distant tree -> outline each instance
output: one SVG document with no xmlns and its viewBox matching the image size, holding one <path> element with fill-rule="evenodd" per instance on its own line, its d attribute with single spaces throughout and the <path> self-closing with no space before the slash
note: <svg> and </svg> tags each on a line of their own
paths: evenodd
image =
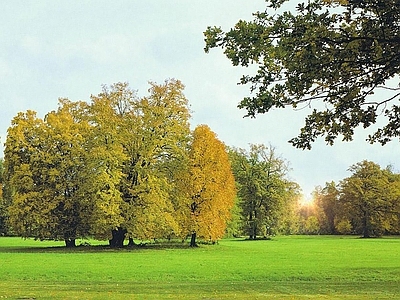
<svg viewBox="0 0 400 300">
<path fill-rule="evenodd" d="M 217 139 L 216 135 L 207 125 L 198 125 L 193 132 L 193 139 L 189 154 L 189 166 L 186 181 L 181 182 L 185 185 L 187 195 L 186 199 L 187 203 L 183 206 L 185 213 L 187 225 L 183 224 L 189 231 L 191 238 L 190 246 L 196 246 L 196 238 L 200 237 L 212 242 L 216 241 L 224 236 L 227 224 L 231 216 L 231 210 L 234 205 L 234 200 L 236 195 L 235 182 L 225 145 Z"/>
<path fill-rule="evenodd" d="M 276 156 L 275 150 L 272 148 L 268 149 L 265 145 L 251 145 L 249 153 L 243 149 L 232 149 L 231 157 L 233 170 L 238 187 L 238 193 L 243 216 L 245 232 L 251 239 L 255 239 L 259 236 L 264 236 L 275 233 L 278 227 L 278 221 L 282 212 L 287 205 L 289 195 L 288 191 L 293 187 L 293 183 L 289 182 L 285 177 L 288 168 L 285 161 Z"/>
<path fill-rule="evenodd" d="M 301 197 L 301 188 L 297 183 L 286 180 L 286 187 L 281 195 L 283 203 L 281 207 L 280 213 L 278 214 L 276 232 L 280 234 L 290 235 L 293 234 L 297 234 L 299 231 L 300 221 L 298 212 L 299 208 L 299 200 Z"/>
<path fill-rule="evenodd" d="M 389 181 L 389 199 L 392 199 L 391 204 L 389 207 L 389 221 L 391 230 L 387 232 L 390 234 L 400 234 L 400 174 L 393 172 L 391 165 L 383 171 L 388 175 Z"/>
<path fill-rule="evenodd" d="M 309 216 L 306 220 L 305 218 L 303 226 L 301 234 L 315 235 L 320 233 L 320 226 L 318 220 L 316 216 L 312 215 L 313 216 Z"/>
<path fill-rule="evenodd" d="M 398 181 L 392 181 L 393 177 L 389 176 L 387 170 L 382 170 L 379 165 L 369 161 L 363 161 L 350 167 L 349 171 L 353 171 L 353 175 L 341 181 L 340 186 L 340 211 L 347 213 L 347 218 L 352 225 L 354 231 L 361 234 L 366 238 L 381 235 L 392 230 L 393 218 L 397 219 L 399 215 L 398 204 L 399 198 Z"/>
<path fill-rule="evenodd" d="M 334 181 L 326 183 L 324 188 L 319 187 L 314 191 L 313 195 L 314 199 L 314 203 L 317 208 L 317 216 L 320 226 L 320 232 L 323 234 L 333 234 L 337 233 L 336 228 L 336 223 L 338 219 L 338 205 L 339 191 Z"/>
<path fill-rule="evenodd" d="M 253 96 L 244 98 L 238 106 L 247 110 L 247 116 L 254 117 L 258 114 L 267 112 L 274 108 L 294 107 L 292 108 L 313 107 L 313 111 L 306 117 L 304 126 L 298 136 L 289 141 L 296 147 L 309 150 L 318 136 L 324 136 L 327 143 L 332 144 L 339 135 L 346 141 L 352 140 L 355 128 L 359 126 L 366 128 L 376 123 L 379 116 L 387 118 L 382 126 L 373 134 L 368 136 L 368 141 L 384 144 L 400 135 L 399 117 L 400 113 L 398 80 L 400 60 L 399 35 L 400 6 L 398 0 L 377 1 L 341 0 L 311 0 L 298 3 L 295 11 L 284 11 L 284 4 L 293 3 L 288 0 L 269 0 L 265 11 L 255 13 L 253 22 L 240 20 L 228 33 L 217 27 L 208 27 L 205 32 L 206 52 L 215 47 L 220 47 L 235 66 L 240 65 L 246 67 L 253 65 L 257 66 L 253 75 L 246 75 L 241 78 L 240 84 L 249 85 Z M 378 89 L 385 90 L 386 96 L 373 97 Z"/>
<path fill-rule="evenodd" d="M 235 199 L 233 208 L 231 210 L 231 217 L 229 221 L 228 219 L 225 236 L 229 238 L 235 237 L 239 237 L 243 235 L 243 226 L 242 213 L 242 209 L 240 206 L 240 198 L 236 197 Z"/>
</svg>

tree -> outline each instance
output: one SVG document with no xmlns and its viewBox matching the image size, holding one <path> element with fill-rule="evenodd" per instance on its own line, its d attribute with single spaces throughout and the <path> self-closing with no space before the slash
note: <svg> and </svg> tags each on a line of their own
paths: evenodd
<svg viewBox="0 0 400 300">
<path fill-rule="evenodd" d="M 319 187 L 314 191 L 313 195 L 314 199 L 314 203 L 317 208 L 317 216 L 320 226 L 320 233 L 325 234 L 333 234 L 337 233 L 336 227 L 336 223 L 338 220 L 338 204 L 339 192 L 334 181 L 326 183 L 324 188 Z"/>
<path fill-rule="evenodd" d="M 236 194 L 235 185 L 235 180 L 233 176 L 227 152 L 224 144 L 218 140 L 215 133 L 211 131 L 209 127 L 205 125 L 198 125 L 193 132 L 193 139 L 189 154 L 189 165 L 186 180 L 181 182 L 185 185 L 181 188 L 186 191 L 186 202 L 183 206 L 186 223 L 182 225 L 188 230 L 187 234 L 190 234 L 191 238 L 190 247 L 196 246 L 196 238 L 200 237 L 210 241 L 214 242 L 223 237 L 227 223 L 230 218 L 230 212 L 233 207 Z"/>
<path fill-rule="evenodd" d="M 286 207 L 291 207 L 290 200 L 296 199 L 292 193 L 297 187 L 291 182 L 285 179 L 287 168 L 285 161 L 276 156 L 274 148 L 268 148 L 264 145 L 251 145 L 249 153 L 243 149 L 231 149 L 231 157 L 233 170 L 238 187 L 238 194 L 240 198 L 243 217 L 245 221 L 244 227 L 246 233 L 250 239 L 255 239 L 260 235 L 264 236 L 275 233 L 278 227 L 279 220 Z"/>
<path fill-rule="evenodd" d="M 340 210 L 347 213 L 347 218 L 352 225 L 354 231 L 361 234 L 366 238 L 374 236 L 379 236 L 391 230 L 393 217 L 398 218 L 400 212 L 398 209 L 399 193 L 397 181 L 393 181 L 393 177 L 388 174 L 387 170 L 382 170 L 379 165 L 368 161 L 363 161 L 350 167 L 349 171 L 353 171 L 353 175 L 341 181 L 340 186 Z"/>
<path fill-rule="evenodd" d="M 177 202 L 172 198 L 178 194 L 177 178 L 187 166 L 190 135 L 188 102 L 183 93 L 184 86 L 177 80 L 169 80 L 161 84 L 150 83 L 149 96 L 138 99 L 135 91 L 131 90 L 127 83 L 117 83 L 109 87 L 105 86 L 99 95 L 91 97 L 91 103 L 81 102 L 72 102 L 67 99 L 60 99 L 59 110 L 50 112 L 42 120 L 32 111 L 17 114 L 8 131 L 5 154 L 5 198 L 9 203 L 10 224 L 15 232 L 25 237 L 44 239 L 65 240 L 67 246 L 75 246 L 75 238 L 89 236 L 100 238 L 108 238 L 112 247 L 122 247 L 126 236 L 133 245 L 133 238 L 146 239 L 166 236 L 179 231 L 174 209 Z"/>
<path fill-rule="evenodd" d="M 331 145 L 339 135 L 345 142 L 352 139 L 355 128 L 359 126 L 367 128 L 376 123 L 379 116 L 386 119 L 385 123 L 366 139 L 370 142 L 379 142 L 383 145 L 389 141 L 400 136 L 400 104 L 392 101 L 400 99 L 400 91 L 398 81 L 400 58 L 400 38 L 398 34 L 398 28 L 400 20 L 400 6 L 398 0 L 379 1 L 337 0 L 312 0 L 297 4 L 296 12 L 286 11 L 281 12 L 288 0 L 269 0 L 266 11 L 254 13 L 254 21 L 239 21 L 229 32 L 223 32 L 219 27 L 208 27 L 205 32 L 206 52 L 215 47 L 220 47 L 235 66 L 240 65 L 246 67 L 252 64 L 257 66 L 256 74 L 243 76 L 239 84 L 248 84 L 254 96 L 245 97 L 238 106 L 247 110 L 247 116 L 254 117 L 258 114 L 267 112 L 273 108 L 294 107 L 292 108 L 314 107 L 313 111 L 306 117 L 304 126 L 297 137 L 289 140 L 296 148 L 309 149 L 318 136 L 324 136 L 327 143 Z M 374 97 L 374 92 L 380 89 L 385 90 L 385 97 Z"/>
<path fill-rule="evenodd" d="M 179 80 L 167 80 L 162 84 L 150 83 L 149 96 L 138 98 L 126 83 L 118 83 L 104 89 L 98 96 L 92 96 L 93 122 L 97 129 L 97 138 L 101 152 L 108 156 L 107 161 L 115 161 L 113 170 L 118 169 L 122 172 L 118 186 L 121 199 L 117 201 L 115 206 L 120 211 L 107 223 L 103 224 L 103 228 L 111 231 L 110 245 L 114 247 L 122 247 L 125 236 L 129 238 L 131 246 L 134 238 L 147 239 L 167 236 L 179 229 L 174 216 L 174 205 L 172 198 L 176 183 L 174 176 L 181 170 L 186 163 L 189 137 L 190 135 L 188 102 L 183 93 L 184 86 Z"/>
<path fill-rule="evenodd" d="M 8 133 L 5 152 L 6 170 L 6 188 L 9 205 L 9 221 L 14 231 L 24 237 L 33 237 L 41 240 L 48 239 L 65 241 L 67 247 L 75 246 L 75 239 L 89 235 L 90 224 L 89 223 L 91 210 L 90 203 L 85 202 L 85 198 L 89 196 L 85 189 L 89 185 L 85 184 L 89 176 L 82 171 L 87 170 L 86 161 L 88 150 L 86 145 L 87 139 L 84 134 L 89 131 L 89 124 L 73 117 L 67 102 L 62 103 L 58 111 L 47 114 L 44 120 L 37 118 L 35 113 L 31 111 L 19 114 L 14 119 Z"/>
<path fill-rule="evenodd" d="M 7 233 L 6 221 L 7 219 L 7 205 L 4 199 L 3 198 L 3 191 L 4 171 L 4 161 L 1 157 L 0 160 L 0 235 L 3 235 Z"/>
</svg>

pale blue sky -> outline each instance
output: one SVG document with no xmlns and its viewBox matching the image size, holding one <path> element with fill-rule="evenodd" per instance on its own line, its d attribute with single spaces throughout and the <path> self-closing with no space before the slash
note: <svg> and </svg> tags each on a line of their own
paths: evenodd
<svg viewBox="0 0 400 300">
<path fill-rule="evenodd" d="M 298 133 L 306 111 L 278 110 L 254 119 L 242 119 L 245 112 L 237 109 L 236 105 L 248 92 L 247 88 L 236 84 L 245 70 L 233 67 L 220 50 L 214 50 L 209 54 L 204 53 L 203 31 L 210 25 L 218 25 L 227 30 L 240 19 L 251 19 L 251 13 L 265 8 L 264 0 L 217 0 L 187 1 L 182 0 L 112 1 L 93 0 L 79 1 L 30 0 L 22 1 L 2 1 L 0 13 L 0 128 L 1 144 L 5 142 L 6 132 L 12 119 L 19 111 L 34 110 L 41 116 L 57 107 L 58 97 L 67 97 L 71 100 L 89 100 L 90 95 L 100 93 L 101 85 L 124 81 L 129 82 L 131 87 L 138 90 L 140 95 L 145 95 L 150 81 L 162 82 L 168 78 L 177 78 L 187 86 L 185 92 L 193 111 L 192 126 L 202 123 L 209 125 L 227 145 L 247 148 L 249 143 L 272 144 L 281 157 L 289 161 L 292 170 L 289 174 L 290 178 L 300 184 L 307 197 L 316 185 L 322 185 L 331 180 L 337 181 L 351 174 L 346 171 L 350 165 L 365 159 L 374 161 L 384 166 L 391 164 L 400 172 L 400 152 L 399 141 L 394 141 L 386 146 L 370 145 L 365 142 L 366 132 L 358 129 L 355 141 L 350 143 L 339 143 L 333 147 L 326 146 L 322 140 L 317 142 L 311 152 L 294 149 L 287 141 Z"/>
</svg>

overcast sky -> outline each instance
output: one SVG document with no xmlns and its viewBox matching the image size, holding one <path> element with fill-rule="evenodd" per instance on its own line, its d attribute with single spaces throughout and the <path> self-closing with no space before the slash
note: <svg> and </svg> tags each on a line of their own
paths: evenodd
<svg viewBox="0 0 400 300">
<path fill-rule="evenodd" d="M 243 118 L 245 112 L 235 108 L 242 97 L 247 95 L 249 88 L 236 85 L 241 75 L 246 73 L 247 69 L 235 68 L 219 49 L 214 49 L 208 54 L 204 53 L 203 31 L 210 25 L 217 25 L 228 31 L 239 19 L 252 19 L 251 13 L 265 8 L 265 0 L 212 0 L 190 1 L 185 0 L 107 1 L 96 0 L 76 1 L 13 0 L 2 1 L 0 13 L 0 128 L 1 144 L 5 142 L 6 132 L 13 117 L 20 111 L 35 110 L 41 118 L 49 111 L 56 109 L 59 97 L 66 97 L 73 101 L 88 100 L 91 94 L 99 94 L 102 84 L 126 82 L 142 96 L 147 95 L 148 81 L 162 83 L 165 79 L 174 78 L 181 80 L 186 86 L 185 93 L 193 110 L 192 128 L 198 124 L 207 124 L 226 145 L 247 148 L 250 143 L 272 145 L 280 156 L 289 162 L 291 169 L 289 177 L 300 184 L 307 198 L 315 187 L 333 180 L 338 181 L 350 175 L 347 169 L 353 164 L 365 159 L 379 163 L 383 168 L 391 163 L 396 171 L 400 171 L 400 152 L 399 141 L 394 141 L 383 147 L 379 145 L 370 145 L 364 141 L 367 134 L 364 130 L 357 130 L 355 140 L 350 143 L 337 143 L 334 147 L 326 146 L 322 140 L 318 141 L 310 152 L 293 148 L 287 141 L 298 134 L 307 110 L 295 111 L 289 109 L 273 111 L 256 119 Z M 4 149 L 0 146 L 0 157 Z"/>
</svg>

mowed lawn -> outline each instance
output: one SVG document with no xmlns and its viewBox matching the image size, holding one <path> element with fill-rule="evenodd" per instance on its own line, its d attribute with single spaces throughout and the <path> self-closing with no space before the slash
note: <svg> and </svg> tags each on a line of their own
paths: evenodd
<svg viewBox="0 0 400 300">
<path fill-rule="evenodd" d="M 33 241 L 16 238 L 0 238 L 0 299 L 202 299 L 400 299 L 400 238 L 363 239 L 356 237 L 299 236 L 285 237 L 278 236 L 268 241 L 223 240 L 217 245 L 192 249 L 184 247 L 161 247 L 147 246 L 143 248 L 115 250 L 98 247 L 79 247 L 70 251 L 62 247 L 62 243 Z"/>
</svg>

